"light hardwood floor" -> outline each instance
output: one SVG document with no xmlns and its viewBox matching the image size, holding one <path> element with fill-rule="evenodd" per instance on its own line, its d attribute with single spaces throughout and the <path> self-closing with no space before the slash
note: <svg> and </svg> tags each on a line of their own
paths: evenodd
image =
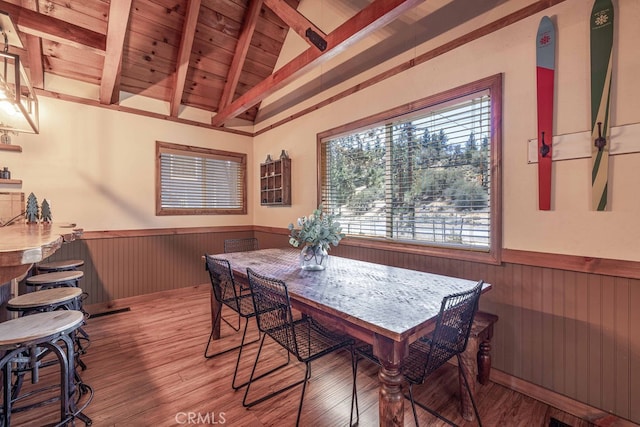
<svg viewBox="0 0 640 427">
<path fill-rule="evenodd" d="M 93 400 L 85 412 L 93 421 L 93 426 L 177 426 L 181 425 L 280 426 L 294 426 L 301 388 L 297 387 L 275 398 L 246 410 L 242 405 L 243 390 L 234 392 L 230 385 L 237 352 L 231 352 L 212 359 L 204 359 L 203 353 L 210 330 L 209 285 L 183 289 L 179 297 L 163 294 L 129 305 L 130 311 L 88 319 L 85 329 L 91 334 L 91 346 L 82 359 L 88 366 L 81 376 L 96 391 Z M 349 353 L 344 351 L 313 362 L 312 375 L 305 398 L 301 420 L 301 426 L 348 426 L 352 379 Z M 495 383 L 477 387 L 479 410 L 485 426 L 549 426 L 552 418 L 574 427 L 589 426 L 586 422 Z M 427 385 L 417 387 L 418 398 L 462 426 L 474 426 L 478 424 L 465 422 L 458 413 L 457 374 L 455 366 L 444 366 Z M 361 426 L 378 426 L 377 369 L 363 360 L 358 371 L 358 390 Z M 55 421 L 55 404 L 14 415 L 12 425 L 40 426 Z M 254 389 L 258 393 L 304 376 L 304 365 L 295 362 Z M 263 354 L 268 361 L 263 367 L 281 362 L 287 356 L 277 345 L 270 343 Z M 247 378 L 257 350 L 257 344 L 252 344 L 243 355 L 240 371 L 241 378 Z M 232 345 L 239 342 L 240 336 L 223 323 L 223 338 L 218 345 Z M 418 408 L 421 426 L 440 426 L 445 424 Z M 413 426 L 413 418 L 408 400 L 405 404 L 405 424 Z M 40 383 L 55 380 L 55 372 L 44 372 Z M 255 324 L 252 320 L 252 335 L 257 336 Z M 225 315 L 233 319 L 232 313 L 224 311 Z"/>
</svg>

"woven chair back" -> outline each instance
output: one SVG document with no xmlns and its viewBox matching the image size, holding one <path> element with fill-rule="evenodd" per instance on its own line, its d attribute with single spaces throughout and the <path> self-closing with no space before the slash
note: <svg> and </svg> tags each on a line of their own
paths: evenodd
<svg viewBox="0 0 640 427">
<path fill-rule="evenodd" d="M 253 251 L 259 249 L 258 240 L 255 238 L 242 238 L 238 239 L 226 239 L 224 242 L 224 253 L 240 252 Z"/>
<path fill-rule="evenodd" d="M 233 306 L 237 306 L 237 295 L 231 267 L 229 261 L 223 259 L 215 258 L 209 255 L 205 254 L 206 264 L 206 268 L 209 273 L 214 295 L 218 302 Z"/>
<path fill-rule="evenodd" d="M 295 331 L 291 309 L 290 300 L 286 286 L 283 281 L 261 275 L 248 268 L 248 274 L 249 283 L 253 297 L 254 305 L 258 327 L 260 331 L 265 333 L 297 357 L 300 357 L 296 340 Z"/>
<path fill-rule="evenodd" d="M 463 352 L 466 348 L 483 285 L 483 281 L 479 281 L 475 287 L 468 291 L 449 295 L 443 298 L 435 329 L 431 338 L 431 347 L 424 368 L 423 378 L 444 364 L 452 357 Z"/>
</svg>

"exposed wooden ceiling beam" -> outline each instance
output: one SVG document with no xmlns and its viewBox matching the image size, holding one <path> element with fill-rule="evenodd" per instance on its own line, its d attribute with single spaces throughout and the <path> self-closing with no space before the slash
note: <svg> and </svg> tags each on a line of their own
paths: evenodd
<svg viewBox="0 0 640 427">
<path fill-rule="evenodd" d="M 502 29 L 563 2 L 567 0 L 540 0 L 514 12 L 456 38 L 395 66 L 390 69 L 385 70 L 344 90 L 321 101 L 294 113 L 278 121 L 255 132 L 254 137 L 264 133 L 309 114 L 316 112 L 320 109 L 346 98 L 388 79 L 401 74 L 408 70 L 434 59 L 451 51 Z"/>
<path fill-rule="evenodd" d="M 0 0 L 0 10 L 7 12 L 19 30 L 26 34 L 32 35 L 75 47 L 88 49 L 101 55 L 105 55 L 106 47 L 106 36 L 97 32 L 83 28 L 74 24 L 55 18 Z"/>
<path fill-rule="evenodd" d="M 132 0 L 120 0 L 110 2 L 108 25 L 106 40 L 106 53 L 102 73 L 99 98 L 101 104 L 111 104 L 113 100 L 119 98 L 113 94 L 119 91 L 116 85 L 121 68 L 125 36 L 128 25 L 132 2 Z"/>
<path fill-rule="evenodd" d="M 231 65 L 227 74 L 226 82 L 218 105 L 218 111 L 222 110 L 230 104 L 235 93 L 250 44 L 262 6 L 264 0 L 250 0 L 243 24 L 243 27 L 236 46 Z"/>
<path fill-rule="evenodd" d="M 27 52 L 31 87 L 42 89 L 44 88 L 44 68 L 42 58 L 42 46 L 40 38 L 29 34 L 26 34 L 26 48 Z M 34 0 L 22 0 L 22 7 L 38 12 L 38 2 Z"/>
<path fill-rule="evenodd" d="M 174 84 L 172 90 L 170 105 L 170 116 L 177 117 L 179 113 L 179 108 L 182 100 L 191 53 L 201 4 L 201 0 L 189 0 L 182 34 L 178 53 L 177 66 L 174 75 Z"/>
<path fill-rule="evenodd" d="M 300 13 L 283 0 L 264 0 L 265 5 L 268 7 L 292 29 L 309 44 L 321 50 L 326 50 L 326 34 Z M 310 32 L 315 35 L 310 36 Z M 320 47 L 324 45 L 324 49 Z"/>
<path fill-rule="evenodd" d="M 228 120 L 237 116 L 312 68 L 327 61 L 359 40 L 392 21 L 408 10 L 423 2 L 425 0 L 375 0 L 327 36 L 327 48 L 323 53 L 315 47 L 311 47 L 252 88 L 212 118 L 212 125 L 221 126 Z"/>
</svg>

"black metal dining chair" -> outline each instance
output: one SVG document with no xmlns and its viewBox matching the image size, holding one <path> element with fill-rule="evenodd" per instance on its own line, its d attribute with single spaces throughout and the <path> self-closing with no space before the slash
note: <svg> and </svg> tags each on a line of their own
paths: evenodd
<svg viewBox="0 0 640 427">
<path fill-rule="evenodd" d="M 411 403 L 416 426 L 419 425 L 416 409 L 417 405 L 444 421 L 455 426 L 456 424 L 422 403 L 415 401 L 413 393 L 413 386 L 423 384 L 427 377 L 454 356 L 457 357 L 459 374 L 463 377 L 464 383 L 471 400 L 478 424 L 482 426 L 475 400 L 469 386 L 469 380 L 475 381 L 475 379 L 468 379 L 462 368 L 461 355 L 466 348 L 483 285 L 483 281 L 479 281 L 473 288 L 467 291 L 449 295 L 443 298 L 434 331 L 430 334 L 417 340 L 409 346 L 409 354 L 402 367 L 402 373 L 409 386 L 409 393 L 407 397 Z M 374 356 L 372 346 L 368 344 L 355 347 L 356 355 L 361 356 L 379 365 L 378 359 Z M 356 373 L 358 362 L 357 357 L 355 363 Z"/>
<path fill-rule="evenodd" d="M 236 384 L 236 379 L 243 348 L 244 346 L 258 341 L 259 337 L 255 340 L 249 342 L 245 342 L 249 320 L 255 316 L 253 301 L 250 294 L 238 294 L 230 264 L 228 260 L 215 258 L 205 253 L 206 268 L 209 273 L 214 296 L 220 305 L 220 309 L 217 311 L 215 324 L 220 319 L 225 320 L 234 330 L 239 331 L 221 316 L 223 306 L 226 306 L 238 314 L 239 318 L 245 318 L 245 323 L 242 338 L 240 345 L 229 348 L 213 353 L 209 354 L 209 348 L 212 342 L 214 332 L 213 327 L 205 349 L 204 356 L 209 359 L 234 350 L 239 349 L 232 382 L 232 387 L 236 390 L 247 384 Z"/>
<path fill-rule="evenodd" d="M 258 238 L 249 238 L 224 239 L 224 253 L 242 252 L 246 252 L 258 250 L 259 247 Z M 243 293 L 250 290 L 248 284 L 240 284 L 240 291 Z"/>
<path fill-rule="evenodd" d="M 236 239 L 228 239 L 224 240 L 224 253 L 240 252 L 244 252 L 249 251 L 258 250 L 259 248 L 258 240 L 255 238 L 240 238 Z"/>
<path fill-rule="evenodd" d="M 311 362 L 331 353 L 347 347 L 351 347 L 352 369 L 352 374 L 355 375 L 355 369 L 353 347 L 354 341 L 349 337 L 331 331 L 321 325 L 308 315 L 294 321 L 292 313 L 290 300 L 286 284 L 280 280 L 261 275 L 248 268 L 247 273 L 255 310 L 258 327 L 262 334 L 262 339 L 244 396 L 242 404 L 246 407 L 250 407 L 262 402 L 296 386 L 302 384 L 302 391 L 295 426 L 299 425 L 302 408 L 307 382 L 311 375 Z M 270 337 L 287 351 L 288 355 L 294 355 L 298 361 L 305 363 L 306 369 L 304 378 L 261 397 L 248 401 L 251 385 L 259 378 L 254 377 L 266 336 Z M 352 399 L 352 414 L 354 403 Z M 357 409 L 357 399 L 355 403 Z"/>
</svg>

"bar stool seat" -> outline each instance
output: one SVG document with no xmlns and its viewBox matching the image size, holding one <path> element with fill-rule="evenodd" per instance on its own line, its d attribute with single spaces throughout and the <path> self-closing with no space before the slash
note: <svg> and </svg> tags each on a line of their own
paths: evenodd
<svg viewBox="0 0 640 427">
<path fill-rule="evenodd" d="M 79 281 L 84 275 L 83 271 L 75 270 L 69 271 L 60 271 L 35 275 L 28 277 L 25 281 L 26 285 L 29 286 L 39 287 L 42 289 L 65 286 L 70 287 L 77 287 Z"/>
<path fill-rule="evenodd" d="M 31 316 L 25 316 L 3 322 L 0 322 L 0 348 L 5 349 L 9 349 L 7 347 L 33 342 L 35 344 L 46 341 L 58 334 L 64 334 L 76 329 L 81 325 L 84 319 L 84 315 L 80 312 L 75 310 L 69 311 L 59 311 L 35 314 Z"/>
<path fill-rule="evenodd" d="M 79 267 L 84 266 L 84 260 L 76 259 L 69 260 L 60 260 L 37 264 L 36 269 L 39 274 L 53 272 L 66 271 L 75 270 Z"/>
<path fill-rule="evenodd" d="M 25 365 L 24 370 L 31 371 L 33 384 L 39 381 L 39 368 L 43 365 L 41 360 L 45 351 L 54 354 L 60 367 L 60 426 L 76 418 L 83 420 L 87 426 L 92 421 L 81 412 L 90 402 L 93 396 L 93 390 L 85 384 L 73 381 L 80 378 L 75 375 L 73 333 L 83 324 L 84 316 L 82 312 L 75 310 L 61 310 L 39 313 L 10 320 L 0 323 L 0 353 L 5 355 L 0 360 L 0 368 L 3 374 L 3 396 L 2 417 L 3 425 L 11 426 L 11 416 L 13 412 L 39 406 L 50 401 L 41 402 L 20 408 L 13 405 L 21 398 L 12 385 L 12 368 L 14 364 Z M 76 397 L 77 393 L 87 394 L 84 404 L 78 410 Z"/>
<path fill-rule="evenodd" d="M 31 312 L 32 311 L 52 311 L 60 307 L 64 307 L 70 309 L 78 309 L 79 305 L 78 298 L 83 294 L 82 289 L 75 287 L 58 287 L 27 293 L 13 298 L 7 302 L 7 309 L 13 311 Z"/>
</svg>

